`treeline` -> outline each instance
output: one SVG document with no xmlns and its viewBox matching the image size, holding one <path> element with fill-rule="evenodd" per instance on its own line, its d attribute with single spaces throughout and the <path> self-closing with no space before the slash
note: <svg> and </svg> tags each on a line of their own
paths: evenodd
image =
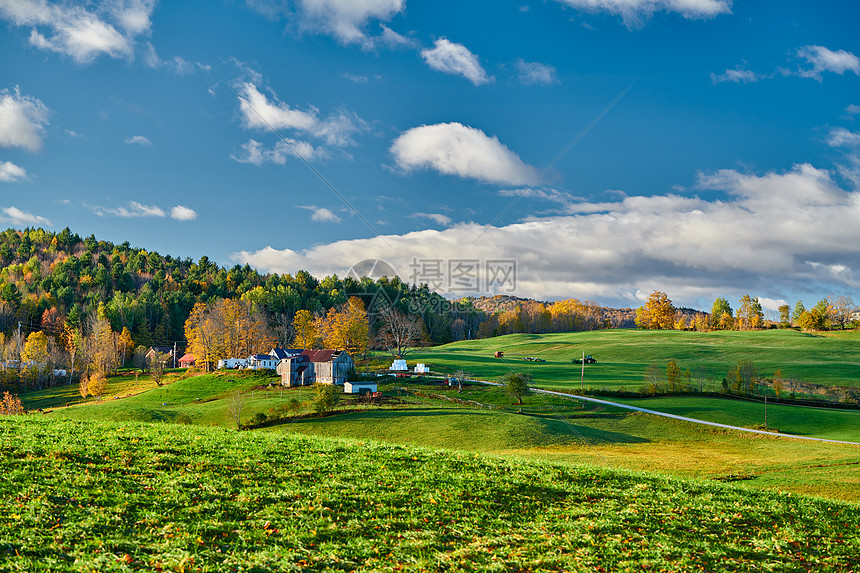
<svg viewBox="0 0 860 573">
<path fill-rule="evenodd" d="M 199 318 L 225 300 L 244 306 L 244 312 L 263 320 L 266 334 L 259 341 L 285 347 L 296 344 L 296 318 L 299 314 L 307 327 L 309 317 L 322 331 L 315 344 L 324 344 L 338 339 L 338 333 L 330 328 L 334 318 L 356 306 L 347 303 L 352 298 L 361 303 L 366 317 L 367 340 L 349 347 L 402 349 L 404 343 L 433 344 L 519 332 L 545 332 L 602 328 L 597 305 L 568 300 L 550 305 L 530 301 L 497 315 L 475 308 L 469 300 L 450 301 L 423 285 L 408 285 L 396 277 L 377 279 L 329 276 L 319 280 L 303 270 L 292 274 L 262 274 L 247 265 L 224 268 L 203 257 L 196 261 L 96 239 L 93 235 L 82 237 L 66 228 L 57 233 L 40 228 L 0 231 L 0 350 L 3 374 L 0 385 L 17 389 L 56 384 L 74 372 L 114 370 L 151 346 L 176 346 L 179 352 L 190 349 L 186 327 L 195 307 Z M 26 349 L 29 336 L 42 333 L 31 341 L 31 352 Z M 24 376 L 28 363 L 39 367 Z M 99 364 L 95 364 L 96 347 L 100 348 Z"/>
<path fill-rule="evenodd" d="M 726 298 L 718 297 L 714 302 L 710 313 L 698 312 L 691 315 L 687 312 L 675 308 L 666 293 L 655 291 L 649 296 L 644 306 L 637 308 L 635 324 L 640 329 L 661 329 L 692 330 L 704 332 L 715 330 L 756 330 L 768 328 L 797 328 L 807 331 L 821 331 L 857 327 L 858 323 L 856 316 L 857 308 L 852 298 L 845 296 L 830 296 L 821 300 L 812 308 L 806 309 L 802 301 L 798 301 L 793 308 L 786 304 L 780 305 L 777 310 L 778 318 L 768 319 L 758 298 L 744 294 L 739 300 L 737 306 L 734 310 Z"/>
</svg>

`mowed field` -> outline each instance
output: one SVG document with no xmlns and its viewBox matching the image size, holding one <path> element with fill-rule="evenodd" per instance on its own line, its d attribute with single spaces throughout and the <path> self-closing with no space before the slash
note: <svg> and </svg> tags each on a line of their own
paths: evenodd
<svg viewBox="0 0 860 573">
<path fill-rule="evenodd" d="M 42 419 L 30 416 L 7 419 L 0 427 L 0 571 L 392 571 L 396 570 L 495 571 L 622 571 L 645 570 L 698 571 L 851 571 L 860 567 L 860 509 L 857 505 L 781 493 L 754 491 L 729 484 L 510 457 L 502 458 L 458 451 L 392 445 L 375 441 L 296 436 L 283 432 L 242 432 L 198 426 Z"/>
<path fill-rule="evenodd" d="M 816 384 L 860 387 L 860 331 L 837 332 L 820 335 L 784 330 L 749 332 L 722 331 L 707 333 L 676 331 L 605 330 L 591 332 L 531 335 L 517 334 L 482 340 L 466 341 L 425 349 L 417 349 L 408 356 L 409 363 L 422 362 L 429 364 L 433 370 L 448 373 L 463 369 L 478 379 L 493 380 L 512 370 L 530 372 L 536 386 L 563 389 L 579 389 L 581 382 L 581 366 L 571 362 L 584 354 L 596 357 L 598 364 L 585 366 L 585 387 L 637 391 L 642 387 L 648 365 L 656 365 L 664 372 L 667 361 L 675 360 L 683 370 L 701 367 L 710 378 L 709 389 L 718 389 L 723 378 L 741 360 L 752 360 L 762 376 L 769 377 L 779 368 L 783 377 Z M 547 362 L 526 362 L 523 357 L 541 358 Z M 493 358 L 494 351 L 504 351 L 504 359 Z"/>
</svg>

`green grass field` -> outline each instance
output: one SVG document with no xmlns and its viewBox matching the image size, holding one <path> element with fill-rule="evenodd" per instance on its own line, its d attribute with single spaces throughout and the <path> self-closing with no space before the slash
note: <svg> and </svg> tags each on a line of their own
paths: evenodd
<svg viewBox="0 0 860 573">
<path fill-rule="evenodd" d="M 429 364 L 433 370 L 449 373 L 462 369 L 481 379 L 494 380 L 512 370 L 531 372 L 536 386 L 575 389 L 581 385 L 581 366 L 571 363 L 584 352 L 597 358 L 598 364 L 585 367 L 585 387 L 638 391 L 643 384 L 647 367 L 653 364 L 664 370 L 668 360 L 674 360 L 684 369 L 702 366 L 718 388 L 722 379 L 739 360 L 752 360 L 762 375 L 769 376 L 781 368 L 783 377 L 819 384 L 860 387 L 860 331 L 847 331 L 822 336 L 787 330 L 744 332 L 725 331 L 706 333 L 671 331 L 605 330 L 590 332 L 532 335 L 518 334 L 482 340 L 466 341 L 425 349 L 417 349 L 407 357 L 410 364 L 421 362 Z M 528 356 L 546 359 L 544 363 L 522 361 Z M 492 357 L 496 350 L 504 351 L 503 360 Z"/>
<path fill-rule="evenodd" d="M 855 505 L 787 494 L 756 491 L 710 481 L 686 480 L 650 474 L 392 445 L 378 442 L 293 436 L 283 432 L 239 432 L 195 426 L 37 419 L 31 416 L 6 419 L 0 427 L 0 571 L 222 571 L 399 570 L 592 571 L 661 570 L 684 571 L 848 571 L 860 568 L 860 509 Z"/>
<path fill-rule="evenodd" d="M 411 389 L 401 402 L 372 407 L 346 398 L 341 407 L 352 411 L 321 418 L 290 418 L 261 430 L 266 433 L 315 435 L 381 440 L 391 443 L 552 460 L 572 464 L 664 472 L 673 475 L 711 479 L 745 475 L 744 486 L 818 495 L 849 501 L 860 501 L 860 447 L 756 437 L 736 432 L 725 432 L 617 409 L 584 405 L 574 400 L 535 394 L 525 397 L 524 413 L 517 413 L 515 401 L 500 388 L 469 384 L 460 393 L 437 382 L 395 379 L 380 386 L 388 394 L 400 394 L 394 389 L 405 384 Z M 54 410 L 47 416 L 75 420 L 164 422 L 236 428 L 230 405 L 237 390 L 245 393 L 241 420 L 248 422 L 257 413 L 268 413 L 296 398 L 299 403 L 298 413 L 311 412 L 312 389 L 262 389 L 271 378 L 250 374 L 220 373 L 185 378 L 131 397 Z M 860 412 L 772 406 L 769 423 L 786 432 L 840 439 L 858 438 Z M 744 426 L 756 424 L 755 403 L 695 398 L 635 400 L 640 405 Z M 507 406 L 506 411 L 471 408 L 427 396 L 446 395 L 497 407 Z"/>
</svg>

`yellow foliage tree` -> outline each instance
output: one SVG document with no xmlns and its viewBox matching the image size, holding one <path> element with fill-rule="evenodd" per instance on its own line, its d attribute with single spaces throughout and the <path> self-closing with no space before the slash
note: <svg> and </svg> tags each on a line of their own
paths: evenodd
<svg viewBox="0 0 860 573">
<path fill-rule="evenodd" d="M 275 338 L 268 326 L 265 317 L 258 311 L 252 311 L 250 303 L 233 299 L 221 299 L 209 304 L 199 303 L 195 304 L 185 324 L 185 334 L 189 344 L 188 350 L 201 360 L 204 368 L 208 370 L 211 365 L 219 360 L 229 358 L 243 358 L 253 354 L 269 351 L 275 345 Z"/>
<path fill-rule="evenodd" d="M 365 354 L 369 347 L 370 338 L 369 331 L 369 324 L 364 304 L 358 297 L 351 297 L 347 303 L 338 308 L 330 309 L 324 318 L 317 321 L 317 328 L 323 340 L 324 345 L 329 348 L 348 351 L 353 356 Z"/>
<path fill-rule="evenodd" d="M 316 322 L 310 311 L 306 310 L 299 310 L 296 314 L 293 320 L 293 328 L 295 332 L 294 341 L 295 347 L 305 349 L 319 348 L 319 334 Z"/>
<path fill-rule="evenodd" d="M 635 322 L 637 327 L 645 329 L 673 329 L 675 325 L 674 317 L 675 315 L 675 309 L 667 295 L 662 292 L 656 291 L 650 294 L 645 305 L 637 309 Z"/>
</svg>

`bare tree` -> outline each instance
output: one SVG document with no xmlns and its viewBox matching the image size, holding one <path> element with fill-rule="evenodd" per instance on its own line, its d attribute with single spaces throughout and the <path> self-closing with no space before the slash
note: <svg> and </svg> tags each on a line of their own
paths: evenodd
<svg viewBox="0 0 860 573">
<path fill-rule="evenodd" d="M 407 353 L 409 348 L 415 346 L 421 339 L 423 332 L 423 326 L 421 318 L 416 315 L 402 313 L 390 306 L 386 306 L 379 314 L 383 324 L 379 331 L 380 340 L 396 357 L 401 358 Z"/>
<path fill-rule="evenodd" d="M 846 325 L 851 321 L 851 314 L 855 311 L 856 306 L 852 298 L 848 296 L 842 296 L 836 297 L 830 296 L 828 299 L 828 313 L 833 324 L 839 324 L 844 331 Z"/>
</svg>

